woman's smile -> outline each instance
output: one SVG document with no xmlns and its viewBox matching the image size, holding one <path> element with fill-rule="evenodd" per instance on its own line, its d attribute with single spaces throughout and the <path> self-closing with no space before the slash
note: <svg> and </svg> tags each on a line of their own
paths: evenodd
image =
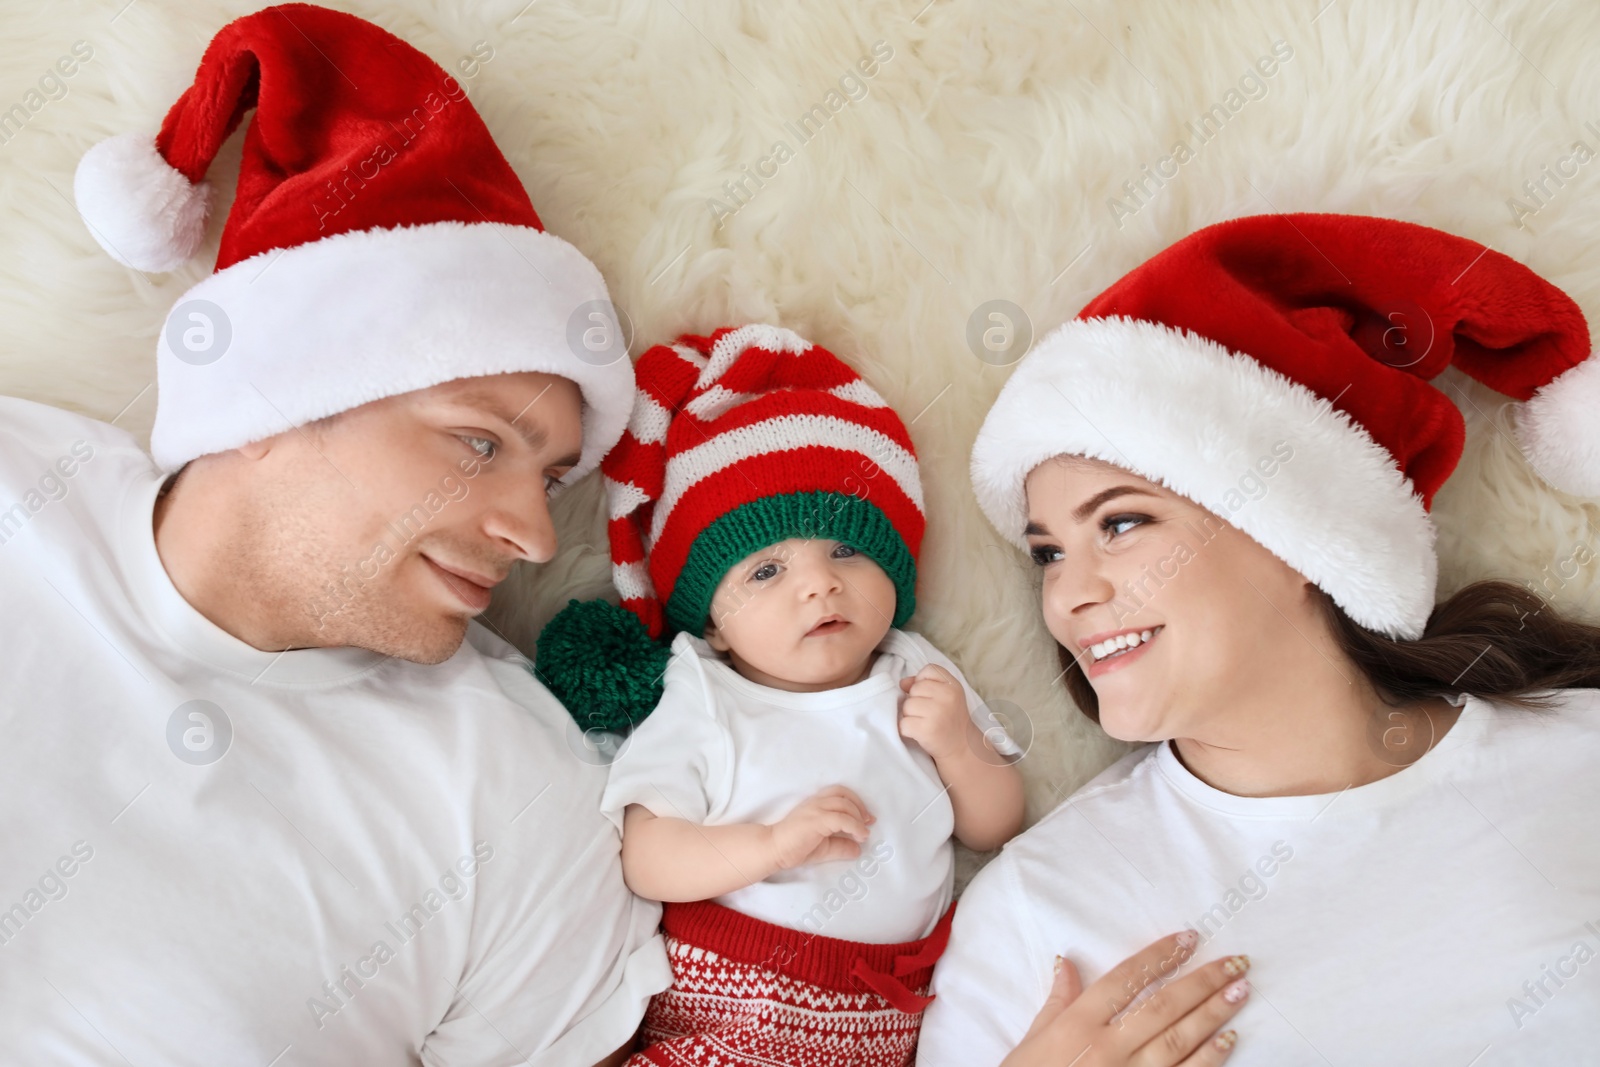
<svg viewBox="0 0 1600 1067">
<path fill-rule="evenodd" d="M 1143 656 L 1147 647 L 1162 630 L 1164 625 L 1140 631 L 1131 631 L 1090 645 L 1087 650 L 1094 661 L 1086 669 L 1087 676 L 1092 678 L 1124 668 Z"/>
</svg>

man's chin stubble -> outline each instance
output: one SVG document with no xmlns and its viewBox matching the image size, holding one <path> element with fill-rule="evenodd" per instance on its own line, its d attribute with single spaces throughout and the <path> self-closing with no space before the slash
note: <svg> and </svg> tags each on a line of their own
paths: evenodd
<svg viewBox="0 0 1600 1067">
<path fill-rule="evenodd" d="M 429 624 L 397 623 L 390 618 L 370 615 L 363 618 L 346 618 L 335 628 L 323 628 L 317 632 L 317 644 L 326 647 L 356 647 L 421 665 L 436 665 L 453 657 L 465 639 L 469 619 L 462 615 L 440 616 Z"/>
</svg>

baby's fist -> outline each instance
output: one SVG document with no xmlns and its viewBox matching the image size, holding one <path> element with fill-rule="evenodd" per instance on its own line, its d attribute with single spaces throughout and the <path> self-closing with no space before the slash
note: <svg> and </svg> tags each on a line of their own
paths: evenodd
<svg viewBox="0 0 1600 1067">
<path fill-rule="evenodd" d="M 856 794 L 845 786 L 835 785 L 824 789 L 805 800 L 786 816 L 769 827 L 774 864 L 777 870 L 787 870 L 801 865 L 839 859 L 852 859 L 859 855 L 861 844 L 867 840 L 870 826 L 876 820 Z"/>
<path fill-rule="evenodd" d="M 902 679 L 899 685 L 908 692 L 900 710 L 900 731 L 903 737 L 915 741 L 937 762 L 959 753 L 967 743 L 966 735 L 970 725 L 965 693 L 959 681 L 945 669 L 935 664 L 928 664 L 914 676 Z"/>
</svg>

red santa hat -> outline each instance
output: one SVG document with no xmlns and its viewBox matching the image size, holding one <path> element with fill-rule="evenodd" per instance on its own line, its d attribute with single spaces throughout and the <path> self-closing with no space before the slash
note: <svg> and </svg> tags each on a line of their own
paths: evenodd
<svg viewBox="0 0 1600 1067">
<path fill-rule="evenodd" d="M 1568 296 L 1520 264 L 1475 242 L 1418 225 L 1369 217 L 1306 214 L 1254 216 L 1215 225 L 1186 237 L 1128 274 L 1034 346 L 1005 385 L 980 430 L 970 465 L 976 496 L 989 519 L 1008 540 L 1026 549 L 1024 479 L 1040 463 L 1061 453 L 1097 458 L 1155 481 L 1227 519 L 1325 591 L 1358 624 L 1396 638 L 1420 638 L 1434 606 L 1437 571 L 1430 503 L 1463 452 L 1464 421 L 1451 399 L 1429 382 L 1449 365 L 1521 402 L 1516 430 L 1523 452 L 1546 480 L 1569 493 L 1600 497 L 1600 360 L 1592 360 L 1585 316 Z"/>
<path fill-rule="evenodd" d="M 95 238 L 117 261 L 143 271 L 173 270 L 194 255 L 202 242 L 211 192 L 204 175 L 222 145 L 252 108 L 235 196 L 213 273 L 187 292 L 170 313 L 158 345 L 158 403 L 151 452 L 168 471 L 198 456 L 233 448 L 375 400 L 461 378 L 540 370 L 577 382 L 584 400 L 582 458 L 561 484 L 581 478 L 620 437 L 632 404 L 633 376 L 600 273 L 575 247 L 545 231 L 524 189 L 457 81 L 415 48 L 362 19 L 312 5 L 287 3 L 243 17 L 222 28 L 204 54 L 193 83 L 172 107 L 156 137 L 127 133 L 97 144 L 82 158 L 75 177 L 76 204 Z"/>
</svg>

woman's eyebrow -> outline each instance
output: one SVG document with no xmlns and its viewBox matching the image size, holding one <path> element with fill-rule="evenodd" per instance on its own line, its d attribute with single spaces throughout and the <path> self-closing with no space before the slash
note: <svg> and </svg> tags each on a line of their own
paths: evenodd
<svg viewBox="0 0 1600 1067">
<path fill-rule="evenodd" d="M 1131 485 L 1121 485 L 1106 489 L 1096 494 L 1077 507 L 1072 514 L 1073 520 L 1080 524 L 1085 521 L 1106 501 L 1128 494 L 1150 496 L 1154 498 L 1154 494 Z"/>
<path fill-rule="evenodd" d="M 1072 514 L 1073 519 L 1078 525 L 1087 520 L 1099 506 L 1109 500 L 1125 495 L 1141 495 L 1155 497 L 1155 494 L 1131 485 L 1124 485 L 1108 488 L 1098 493 L 1076 508 Z M 1042 523 L 1031 520 L 1024 526 L 1024 536 L 1048 536 L 1048 531 Z"/>
</svg>

